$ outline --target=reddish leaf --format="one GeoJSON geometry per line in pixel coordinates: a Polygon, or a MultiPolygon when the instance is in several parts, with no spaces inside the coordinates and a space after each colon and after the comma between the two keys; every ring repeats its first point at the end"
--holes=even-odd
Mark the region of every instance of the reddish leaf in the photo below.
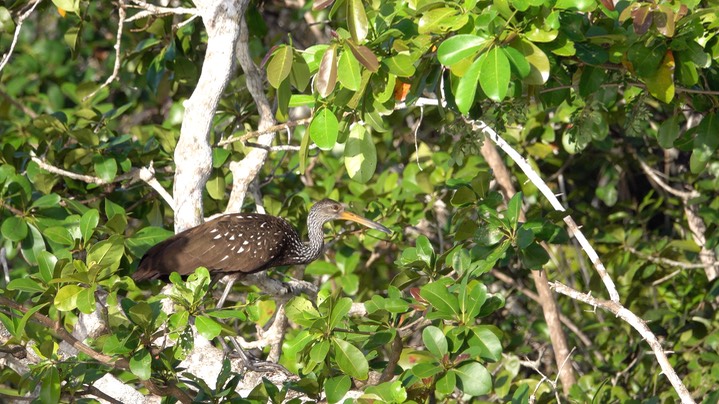
{"type": "Polygon", "coordinates": [[[324,98],[328,96],[334,90],[337,79],[337,46],[333,43],[325,52],[320,63],[320,67],[315,80],[315,86],[319,94],[324,98]]]}
{"type": "Polygon", "coordinates": [[[379,69],[379,62],[377,58],[371,50],[365,46],[358,45],[351,40],[347,40],[346,43],[350,49],[350,50],[361,64],[371,72],[376,73],[379,69]]]}
{"type": "Polygon", "coordinates": [[[634,29],[637,34],[641,35],[647,32],[652,23],[652,13],[650,13],[649,7],[640,7],[632,12],[633,23],[634,29]]]}

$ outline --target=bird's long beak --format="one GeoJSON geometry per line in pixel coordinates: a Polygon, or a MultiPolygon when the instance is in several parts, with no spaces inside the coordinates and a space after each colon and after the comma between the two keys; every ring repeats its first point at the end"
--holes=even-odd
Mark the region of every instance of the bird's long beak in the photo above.
{"type": "Polygon", "coordinates": [[[356,222],[373,229],[381,231],[388,234],[392,234],[392,231],[384,226],[378,223],[357,215],[347,211],[343,211],[339,216],[340,219],[342,219],[356,222]]]}

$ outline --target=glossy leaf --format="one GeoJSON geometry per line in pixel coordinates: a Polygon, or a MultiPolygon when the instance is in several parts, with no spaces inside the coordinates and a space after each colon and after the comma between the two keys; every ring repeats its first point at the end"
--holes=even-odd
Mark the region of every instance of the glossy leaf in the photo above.
{"type": "Polygon", "coordinates": [[[503,100],[507,94],[510,78],[510,65],[505,53],[500,49],[494,46],[486,55],[483,59],[480,69],[481,73],[479,77],[479,82],[482,89],[487,96],[494,101],[499,102],[503,100]]]}
{"type": "Polygon", "coordinates": [[[675,95],[674,76],[675,65],[672,51],[668,51],[657,70],[651,75],[645,78],[644,81],[649,92],[652,96],[665,103],[671,102],[675,95]]]}
{"type": "Polygon", "coordinates": [[[481,69],[483,63],[484,55],[482,55],[474,61],[470,67],[459,81],[455,96],[455,102],[459,110],[463,114],[467,114],[474,102],[480,75],[481,69]]]}
{"type": "Polygon", "coordinates": [[[362,43],[367,36],[369,28],[368,20],[362,0],[346,0],[347,6],[347,21],[349,30],[353,40],[358,43],[362,43]]]}
{"type": "Polygon", "coordinates": [[[440,34],[455,30],[457,30],[466,24],[468,20],[467,14],[461,13],[458,9],[450,7],[439,7],[431,10],[423,14],[418,23],[418,32],[421,34],[440,34]]]}
{"type": "Polygon", "coordinates": [[[403,54],[399,54],[385,59],[381,62],[388,68],[390,73],[398,77],[410,77],[414,75],[416,70],[411,57],[407,55],[403,54]]]}
{"type": "Polygon", "coordinates": [[[354,91],[359,90],[361,82],[361,77],[360,64],[351,52],[346,50],[340,56],[338,64],[338,79],[343,86],[348,89],[354,91]]]}
{"type": "Polygon", "coordinates": [[[8,239],[14,241],[20,241],[24,239],[28,234],[28,226],[26,222],[20,217],[16,216],[12,216],[8,218],[3,220],[0,230],[3,236],[8,239]]]}
{"type": "Polygon", "coordinates": [[[373,73],[376,73],[379,69],[379,61],[374,53],[367,47],[363,45],[354,44],[351,40],[347,40],[345,43],[360,63],[368,70],[373,73]]]}
{"type": "Polygon", "coordinates": [[[346,375],[341,375],[330,378],[326,380],[324,385],[325,391],[326,396],[329,403],[335,403],[340,401],[345,395],[349,390],[351,386],[351,379],[346,375]]]}
{"type": "Polygon", "coordinates": [[[322,58],[319,66],[319,70],[315,78],[315,86],[317,91],[321,97],[326,98],[334,90],[337,79],[337,67],[338,69],[337,50],[336,45],[331,45],[325,52],[322,58]]]}
{"type": "Polygon", "coordinates": [[[480,37],[475,35],[462,34],[453,36],[443,41],[437,49],[437,58],[444,66],[450,66],[462,60],[478,53],[482,46],[486,43],[486,39],[480,37]]]}
{"type": "Polygon", "coordinates": [[[345,146],[344,155],[345,169],[346,167],[349,176],[355,181],[366,183],[371,179],[375,171],[377,164],[377,154],[375,146],[370,135],[362,124],[353,124],[350,129],[350,133],[345,146]]]}
{"type": "Polygon", "coordinates": [[[436,383],[436,388],[438,393],[443,394],[451,394],[454,390],[456,386],[457,382],[456,377],[456,371],[450,371],[439,377],[436,383]]]}
{"type": "Polygon", "coordinates": [[[40,378],[40,382],[39,401],[45,403],[56,403],[60,402],[61,394],[61,382],[58,367],[52,366],[47,368],[42,378],[40,378]]]}
{"type": "Polygon", "coordinates": [[[457,316],[459,313],[459,307],[456,296],[450,294],[445,283],[443,282],[437,281],[430,283],[423,286],[420,291],[420,295],[430,303],[437,311],[440,315],[447,316],[457,316]]]}
{"type": "Polygon", "coordinates": [[[292,67],[289,75],[290,83],[299,91],[305,91],[310,81],[311,77],[311,73],[309,67],[304,58],[296,53],[293,53],[293,58],[292,67]]]}
{"type": "Polygon", "coordinates": [[[358,348],[346,341],[338,338],[332,338],[335,356],[335,359],[340,369],[345,373],[351,377],[362,380],[366,380],[368,376],[369,366],[366,357],[358,348]]]}
{"type": "Polygon", "coordinates": [[[491,376],[487,369],[479,363],[475,362],[471,362],[456,369],[455,370],[459,379],[459,388],[466,394],[473,396],[477,396],[489,393],[492,388],[492,381],[491,376]]]}
{"type": "Polygon", "coordinates": [[[111,157],[107,157],[99,155],[95,155],[93,158],[94,169],[96,173],[99,178],[106,182],[112,181],[115,177],[117,173],[118,169],[117,163],[115,159],[111,157]]]}
{"type": "Polygon", "coordinates": [[[334,113],[327,108],[323,108],[317,111],[310,124],[309,131],[312,140],[320,149],[327,150],[332,149],[337,141],[339,124],[334,113]]]}
{"type": "Polygon", "coordinates": [[[212,340],[221,334],[222,328],[220,324],[208,317],[204,316],[199,316],[195,318],[195,324],[197,328],[198,333],[208,340],[212,340]]]}
{"type": "Polygon", "coordinates": [[[705,116],[697,127],[697,133],[694,142],[693,150],[690,159],[690,167],[692,173],[697,174],[703,171],[710,159],[714,156],[716,151],[719,146],[719,114],[714,112],[705,116]]]}
{"type": "Polygon", "coordinates": [[[275,52],[267,66],[267,78],[269,83],[275,88],[279,88],[280,84],[290,75],[293,63],[293,51],[291,47],[287,46],[280,46],[275,52]]]}
{"type": "Polygon", "coordinates": [[[443,332],[439,328],[432,326],[428,326],[423,330],[422,335],[422,339],[425,346],[429,352],[433,354],[436,358],[440,359],[444,357],[448,352],[448,344],[443,332]]]}
{"type": "Polygon", "coordinates": [[[82,237],[83,244],[87,244],[96,229],[99,222],[99,212],[95,209],[90,209],[81,216],[80,223],[80,229],[82,237]]]}
{"type": "Polygon", "coordinates": [[[58,311],[67,311],[74,310],[77,306],[77,297],[80,292],[82,292],[83,288],[77,285],[72,284],[70,285],[66,285],[59,289],[57,293],[54,298],[54,304],[58,311]]]}
{"type": "Polygon", "coordinates": [[[549,60],[544,52],[535,45],[528,41],[521,39],[514,42],[510,45],[525,57],[530,66],[530,73],[523,81],[528,84],[535,85],[542,85],[549,79],[550,65],[549,60]]]}
{"type": "Polygon", "coordinates": [[[140,348],[131,358],[129,363],[130,367],[130,371],[135,375],[141,380],[148,380],[151,376],[151,368],[152,358],[149,352],[144,348],[140,348]]]}

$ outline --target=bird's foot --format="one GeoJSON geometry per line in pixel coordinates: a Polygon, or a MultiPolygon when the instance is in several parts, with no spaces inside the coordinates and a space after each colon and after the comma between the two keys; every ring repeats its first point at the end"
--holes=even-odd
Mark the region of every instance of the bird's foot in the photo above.
{"type": "Polygon", "coordinates": [[[298,294],[304,293],[312,297],[316,297],[318,291],[316,286],[309,282],[292,278],[290,280],[283,283],[287,291],[286,295],[287,294],[300,295],[298,294]]]}
{"type": "Polygon", "coordinates": [[[235,357],[240,359],[244,368],[250,371],[262,373],[271,373],[281,372],[288,376],[292,376],[292,373],[283,366],[277,363],[260,360],[250,354],[241,347],[235,338],[229,338],[234,347],[234,351],[227,351],[228,347],[223,343],[223,345],[226,349],[227,354],[231,357],[235,357]]]}

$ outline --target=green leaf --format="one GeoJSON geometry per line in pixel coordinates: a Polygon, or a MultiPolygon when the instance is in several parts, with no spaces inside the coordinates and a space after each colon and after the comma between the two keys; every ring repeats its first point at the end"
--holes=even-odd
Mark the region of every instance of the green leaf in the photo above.
{"type": "Polygon", "coordinates": [[[37,255],[39,274],[42,281],[47,284],[53,279],[55,266],[58,260],[53,254],[47,251],[43,250],[37,255]]]}
{"type": "Polygon", "coordinates": [[[509,46],[499,48],[505,53],[505,55],[514,69],[518,76],[518,77],[523,79],[529,76],[531,69],[531,67],[529,63],[526,59],[524,55],[520,53],[517,49],[509,46]]]}
{"type": "Polygon", "coordinates": [[[361,77],[360,64],[354,56],[351,51],[344,50],[339,59],[338,72],[338,79],[343,86],[349,90],[356,91],[360,89],[361,77]]]}
{"type": "Polygon", "coordinates": [[[408,55],[402,54],[397,55],[383,59],[382,63],[387,67],[390,73],[399,77],[411,77],[416,73],[416,69],[413,63],[413,59],[408,55]]]}
{"type": "Polygon", "coordinates": [[[377,164],[377,154],[374,142],[364,126],[358,123],[353,123],[350,129],[350,133],[344,151],[344,163],[348,174],[352,180],[362,183],[367,183],[372,177],[375,172],[377,164]]]}
{"type": "MultiPolygon", "coordinates": [[[[403,403],[407,402],[407,392],[405,389],[402,381],[397,380],[392,382],[387,382],[367,387],[364,394],[378,396],[381,400],[381,402],[388,403],[403,403]]],[[[364,400],[358,400],[361,402],[364,400]]]]}
{"type": "Polygon", "coordinates": [[[498,337],[490,330],[490,326],[481,325],[479,326],[471,327],[476,339],[471,339],[469,344],[470,348],[468,353],[473,356],[480,356],[482,359],[494,361],[499,361],[502,356],[502,346],[498,337]]]}
{"type": "Polygon", "coordinates": [[[351,381],[350,377],[346,375],[337,376],[327,379],[324,384],[324,387],[327,400],[330,403],[335,403],[340,401],[345,395],[351,387],[351,381]]]}
{"type": "Polygon", "coordinates": [[[337,66],[338,62],[337,57],[337,46],[333,43],[325,52],[321,60],[318,73],[315,78],[315,87],[317,91],[322,98],[326,98],[334,90],[337,79],[337,66]]]}
{"type": "Polygon", "coordinates": [[[0,231],[4,237],[10,240],[15,242],[23,240],[28,234],[28,226],[26,222],[21,217],[15,216],[11,216],[3,221],[2,226],[0,226],[0,231]]]}
{"type": "Polygon", "coordinates": [[[697,174],[703,171],[707,164],[712,158],[719,144],[719,113],[714,112],[706,115],[697,127],[696,136],[693,143],[693,150],[690,159],[690,168],[692,173],[697,174]]]}
{"type": "Polygon", "coordinates": [[[208,340],[211,340],[219,336],[222,330],[222,326],[217,322],[208,317],[204,316],[196,316],[195,323],[198,333],[208,340]]]}
{"type": "Polygon", "coordinates": [[[334,346],[335,359],[340,369],[345,373],[351,377],[362,380],[366,380],[368,376],[369,366],[366,357],[358,348],[346,341],[338,338],[331,338],[334,346]]]}
{"type": "Polygon", "coordinates": [[[434,260],[435,255],[434,250],[429,240],[426,236],[422,235],[417,238],[416,243],[416,247],[417,257],[423,261],[429,266],[431,266],[434,260]]]}
{"type": "Polygon", "coordinates": [[[345,319],[350,310],[352,306],[352,301],[349,297],[345,297],[337,300],[331,312],[328,325],[329,329],[333,329],[337,327],[343,319],[345,319]]]}
{"type": "Polygon", "coordinates": [[[47,289],[34,280],[30,278],[18,278],[10,281],[7,285],[7,290],[13,290],[22,291],[32,293],[42,293],[47,289]]]}
{"type": "Polygon", "coordinates": [[[310,300],[300,296],[298,296],[291,299],[287,304],[285,310],[289,320],[303,327],[310,327],[321,316],[310,300]]]}
{"type": "Polygon", "coordinates": [[[26,261],[31,265],[37,265],[37,257],[40,252],[41,251],[45,250],[45,242],[39,230],[33,224],[27,224],[29,231],[28,236],[23,239],[21,245],[21,252],[26,261]]]}
{"type": "Polygon", "coordinates": [[[435,384],[437,392],[441,394],[451,394],[454,390],[457,384],[455,371],[451,370],[453,371],[449,371],[439,378],[435,384]]]}
{"type": "Polygon", "coordinates": [[[353,40],[358,43],[362,43],[368,35],[368,21],[362,0],[346,0],[347,4],[347,21],[349,30],[353,40]]]}
{"type": "Polygon", "coordinates": [[[310,350],[309,356],[312,361],[316,363],[323,363],[328,353],[330,348],[330,344],[329,340],[323,339],[312,346],[310,350]]]}
{"type": "Polygon", "coordinates": [[[118,169],[116,160],[111,157],[107,157],[100,155],[94,155],[92,159],[93,161],[95,173],[97,174],[99,178],[106,182],[111,182],[115,178],[118,169]]]}
{"type": "Polygon", "coordinates": [[[267,66],[267,77],[268,81],[273,88],[279,88],[280,84],[290,75],[293,63],[293,49],[290,47],[282,44],[275,52],[267,66]]]}
{"type": "Polygon", "coordinates": [[[495,102],[501,102],[505,97],[508,90],[510,79],[510,66],[509,61],[503,51],[497,47],[493,47],[486,55],[483,60],[480,70],[482,74],[479,77],[479,83],[486,95],[495,102]]]}
{"type": "Polygon", "coordinates": [[[491,376],[487,369],[479,363],[475,362],[471,362],[454,370],[459,378],[459,388],[466,394],[473,396],[477,396],[489,393],[492,388],[492,381],[491,376]]]}
{"type": "Polygon", "coordinates": [[[81,233],[83,240],[83,244],[87,244],[96,229],[99,222],[99,212],[95,209],[90,209],[83,214],[80,220],[80,227],[81,233]]]}
{"type": "Polygon", "coordinates": [[[333,148],[336,143],[338,135],[339,124],[337,119],[333,112],[324,107],[317,111],[310,124],[309,130],[311,139],[320,149],[329,150],[333,148]]]}
{"type": "Polygon", "coordinates": [[[550,65],[549,60],[545,53],[542,50],[532,43],[523,39],[513,41],[511,46],[524,56],[530,67],[530,74],[522,80],[527,84],[534,85],[542,85],[548,80],[550,71],[550,65]]]}
{"type": "Polygon", "coordinates": [[[431,377],[446,370],[442,366],[435,362],[425,362],[423,363],[419,363],[412,367],[411,371],[413,375],[419,378],[426,378],[431,377]]]}
{"type": "Polygon", "coordinates": [[[455,95],[455,102],[459,110],[463,114],[467,114],[474,103],[478,84],[480,76],[480,72],[485,55],[480,55],[471,65],[460,79],[457,88],[455,95]]]}
{"type": "Polygon", "coordinates": [[[151,376],[151,368],[152,358],[150,353],[145,348],[141,348],[131,357],[130,362],[130,371],[134,374],[141,380],[148,380],[151,376]]]}
{"type": "Polygon", "coordinates": [[[675,93],[674,78],[675,63],[672,51],[667,51],[659,67],[650,75],[644,78],[644,81],[650,94],[657,99],[665,103],[670,103],[674,97],[675,93]]]}
{"type": "Polygon", "coordinates": [[[290,83],[298,90],[302,92],[306,89],[311,79],[311,75],[309,67],[307,63],[304,58],[295,52],[293,58],[292,68],[289,75],[290,79],[290,83]]]}
{"type": "Polygon", "coordinates": [[[56,294],[54,300],[54,304],[57,310],[62,311],[71,311],[77,307],[77,298],[79,293],[85,289],[77,285],[72,285],[72,284],[61,287],[56,294]]]}
{"type": "Polygon", "coordinates": [[[59,370],[55,365],[47,368],[40,380],[41,385],[40,386],[39,401],[43,403],[56,403],[60,402],[61,394],[61,388],[59,370]]]}
{"type": "Polygon", "coordinates": [[[420,295],[426,300],[441,314],[445,316],[456,317],[459,313],[459,306],[456,296],[450,294],[447,288],[447,281],[436,281],[423,286],[420,291],[420,295]]]}
{"type": "Polygon", "coordinates": [[[60,206],[59,205],[61,198],[59,195],[52,193],[53,194],[44,195],[39,198],[32,203],[31,208],[48,208],[60,206]]]}
{"type": "Polygon", "coordinates": [[[136,257],[142,257],[149,248],[173,235],[172,231],[159,227],[145,227],[124,241],[128,249],[136,257]]]}
{"type": "Polygon", "coordinates": [[[449,7],[441,7],[439,8],[435,8],[423,14],[418,23],[418,30],[419,34],[440,34],[459,29],[467,23],[469,19],[468,15],[466,13],[462,13],[457,9],[449,7]]]}
{"type": "Polygon", "coordinates": [[[516,231],[521,211],[523,197],[522,192],[517,192],[510,200],[507,206],[506,217],[509,222],[511,226],[513,231],[516,231]]]}
{"type": "Polygon", "coordinates": [[[466,324],[469,323],[479,315],[482,306],[486,300],[487,296],[487,287],[483,284],[475,280],[471,280],[468,284],[460,286],[458,297],[458,302],[466,324]]]}
{"type": "Polygon", "coordinates": [[[95,298],[95,294],[97,287],[96,285],[92,285],[88,288],[85,288],[77,294],[76,303],[78,308],[81,312],[86,314],[90,314],[96,311],[95,298]]]}
{"type": "Polygon", "coordinates": [[[434,326],[427,326],[422,333],[422,339],[427,350],[440,360],[448,353],[448,344],[443,332],[438,328],[434,326]]]}
{"type": "Polygon", "coordinates": [[[470,57],[478,53],[482,46],[486,43],[486,39],[480,37],[475,35],[462,34],[453,36],[443,41],[439,46],[437,50],[437,59],[445,66],[451,66],[466,58],[470,57]]]}
{"type": "Polygon", "coordinates": [[[520,250],[520,256],[522,263],[526,268],[533,269],[541,269],[541,267],[549,261],[549,256],[546,250],[540,245],[536,242],[534,242],[527,247],[527,248],[520,250]]]}
{"type": "Polygon", "coordinates": [[[109,238],[93,245],[88,251],[86,262],[90,268],[94,262],[102,268],[108,268],[114,271],[118,269],[124,252],[124,248],[123,237],[118,235],[114,235],[109,238]]]}
{"type": "Polygon", "coordinates": [[[67,228],[60,226],[55,226],[47,228],[42,233],[50,240],[61,245],[73,247],[75,244],[75,239],[67,228]]]}

